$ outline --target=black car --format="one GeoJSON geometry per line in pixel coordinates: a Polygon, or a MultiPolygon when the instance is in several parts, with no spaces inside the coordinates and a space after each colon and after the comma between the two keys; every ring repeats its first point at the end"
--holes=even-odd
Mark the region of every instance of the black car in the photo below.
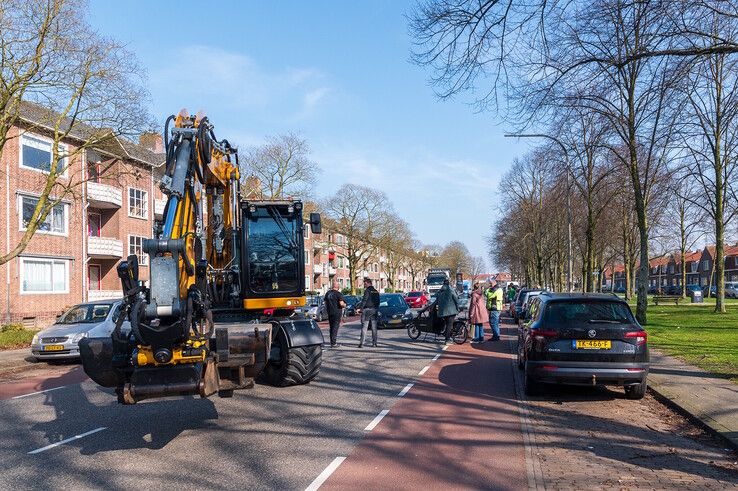
{"type": "Polygon", "coordinates": [[[518,366],[525,371],[525,393],[531,395],[538,393],[544,384],[605,385],[624,386],[626,396],[631,399],[641,399],[645,396],[649,366],[649,353],[647,345],[647,334],[635,319],[627,303],[615,295],[607,294],[570,294],[546,292],[538,296],[531,305],[529,317],[519,329],[518,344],[518,366]]]}
{"type": "Polygon", "coordinates": [[[413,318],[412,312],[407,305],[402,294],[391,294],[380,294],[380,303],[378,311],[378,328],[387,328],[391,327],[404,328],[413,318]]]}
{"type": "Polygon", "coordinates": [[[344,298],[346,303],[346,307],[344,309],[344,316],[356,316],[356,306],[360,300],[357,296],[353,295],[345,295],[344,298]]]}
{"type": "Polygon", "coordinates": [[[533,300],[545,290],[539,289],[529,289],[522,293],[518,298],[515,309],[516,319],[524,319],[527,315],[528,310],[533,300]]]}

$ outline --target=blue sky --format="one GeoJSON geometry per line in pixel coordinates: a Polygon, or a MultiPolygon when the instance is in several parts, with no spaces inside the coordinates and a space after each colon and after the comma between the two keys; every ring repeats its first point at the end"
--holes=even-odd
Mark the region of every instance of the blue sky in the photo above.
{"type": "Polygon", "coordinates": [[[295,131],[310,141],[313,158],[323,170],[316,194],[325,198],[346,182],[371,186],[386,192],[399,214],[408,221],[422,243],[442,244],[456,239],[466,243],[474,255],[484,256],[491,270],[484,240],[493,218],[499,179],[516,156],[525,152],[529,145],[502,138],[504,130],[493,113],[476,114],[466,99],[439,102],[427,82],[427,71],[408,62],[411,45],[405,17],[413,2],[383,0],[360,2],[319,1],[241,2],[172,2],[92,0],[89,21],[96,30],[125,44],[137,57],[147,72],[155,116],[161,120],[185,106],[193,113],[203,109],[216,126],[216,134],[243,147],[261,143],[265,137],[295,131]]]}

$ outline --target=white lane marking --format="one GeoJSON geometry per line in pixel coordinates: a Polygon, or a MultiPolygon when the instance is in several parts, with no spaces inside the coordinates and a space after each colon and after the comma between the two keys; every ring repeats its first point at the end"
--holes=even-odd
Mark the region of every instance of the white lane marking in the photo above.
{"type": "Polygon", "coordinates": [[[432,360],[432,361],[436,361],[440,358],[441,354],[436,354],[438,355],[435,355],[433,359],[432,360]]]}
{"type": "Polygon", "coordinates": [[[370,422],[364,430],[365,431],[372,431],[386,415],[387,414],[389,413],[389,409],[384,409],[370,422]]]}
{"type": "Polygon", "coordinates": [[[443,346],[442,350],[445,351],[449,348],[450,345],[447,345],[443,346]]]}
{"type": "Polygon", "coordinates": [[[322,485],[341,464],[347,457],[343,456],[341,457],[336,457],[315,479],[304,491],[315,491],[319,489],[322,485]]]}
{"type": "Polygon", "coordinates": [[[397,395],[397,397],[403,397],[414,385],[414,383],[408,383],[397,395]]]}
{"type": "Polygon", "coordinates": [[[430,367],[431,366],[426,366],[417,374],[420,376],[424,375],[430,367]]]}
{"type": "Polygon", "coordinates": [[[106,429],[106,427],[100,427],[93,430],[74,436],[46,446],[32,451],[28,452],[29,455],[41,453],[42,452],[56,447],[82,438],[98,432],[102,431],[106,429]]]}
{"type": "Polygon", "coordinates": [[[12,399],[19,399],[35,395],[41,394],[55,390],[61,389],[66,387],[68,386],[59,386],[61,387],[56,387],[40,391],[30,393],[16,396],[12,397],[12,399]]]}

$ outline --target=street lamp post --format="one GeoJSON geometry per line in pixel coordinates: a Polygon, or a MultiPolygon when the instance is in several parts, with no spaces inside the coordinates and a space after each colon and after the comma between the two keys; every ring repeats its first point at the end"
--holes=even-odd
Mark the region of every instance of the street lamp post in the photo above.
{"type": "Polygon", "coordinates": [[[567,183],[567,291],[572,293],[572,271],[573,267],[572,258],[572,211],[571,202],[570,181],[571,167],[566,146],[557,138],[546,134],[505,134],[504,136],[508,138],[546,138],[558,144],[564,153],[565,164],[567,170],[566,175],[567,183]]]}

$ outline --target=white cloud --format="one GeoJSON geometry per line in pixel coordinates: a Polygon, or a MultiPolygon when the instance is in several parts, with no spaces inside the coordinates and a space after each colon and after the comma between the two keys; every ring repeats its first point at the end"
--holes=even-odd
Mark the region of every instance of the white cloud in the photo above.
{"type": "MultiPolygon", "coordinates": [[[[317,69],[309,67],[286,67],[270,71],[248,55],[203,45],[190,45],[179,48],[158,68],[151,72],[152,89],[156,98],[163,99],[174,97],[192,100],[195,105],[207,100],[212,104],[227,105],[231,111],[268,111],[287,119],[303,119],[313,114],[331,91],[326,85],[326,76],[317,69]]],[[[207,110],[211,108],[189,107],[191,113],[201,109],[207,110]]]]}

